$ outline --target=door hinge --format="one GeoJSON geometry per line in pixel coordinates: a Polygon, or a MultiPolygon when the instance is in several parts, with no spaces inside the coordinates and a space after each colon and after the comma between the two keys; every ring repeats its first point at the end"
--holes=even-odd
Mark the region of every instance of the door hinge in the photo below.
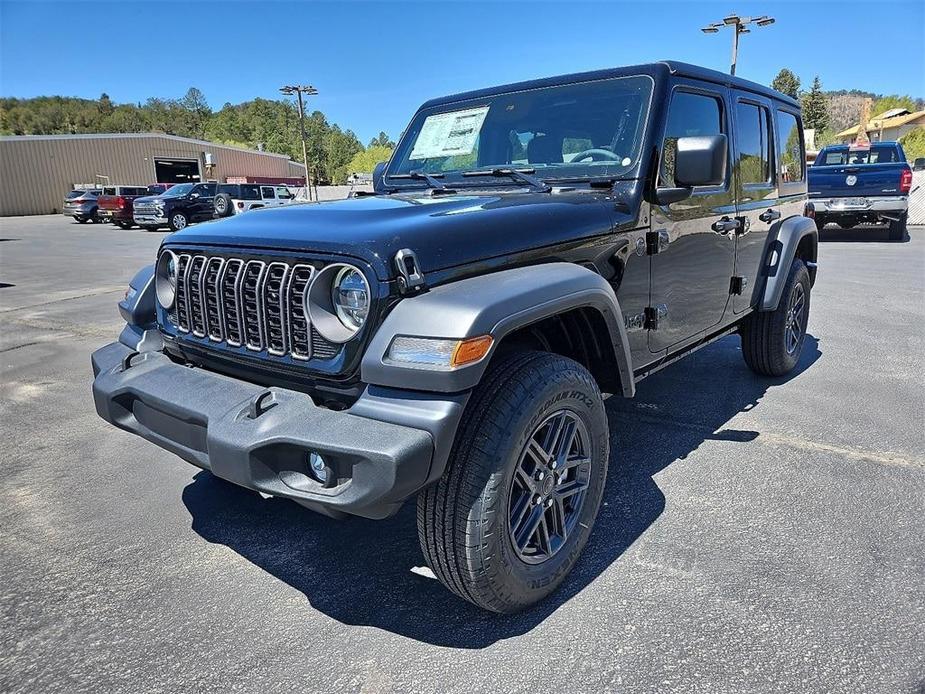
{"type": "Polygon", "coordinates": [[[644,309],[644,315],[643,328],[647,330],[657,330],[661,319],[667,316],[668,313],[667,304],[659,304],[656,306],[649,306],[644,309]]]}
{"type": "Polygon", "coordinates": [[[670,237],[667,230],[650,231],[646,232],[646,251],[647,255],[653,255],[658,253],[665,249],[670,244],[670,237]]]}
{"type": "Polygon", "coordinates": [[[748,284],[748,279],[743,276],[732,276],[730,283],[730,287],[729,294],[742,295],[748,284]]]}

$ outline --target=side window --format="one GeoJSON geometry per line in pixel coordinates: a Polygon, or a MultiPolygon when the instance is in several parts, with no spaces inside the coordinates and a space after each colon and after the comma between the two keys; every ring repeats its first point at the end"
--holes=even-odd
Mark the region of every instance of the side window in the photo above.
{"type": "Polygon", "coordinates": [[[293,197],[289,190],[284,187],[280,187],[276,189],[278,198],[287,200],[293,197]]]}
{"type": "Polygon", "coordinates": [[[770,181],[770,151],[768,117],[768,112],[765,108],[751,103],[739,102],[737,106],[737,126],[736,133],[739,155],[739,177],[742,185],[765,184],[770,181]]]}
{"type": "Polygon", "coordinates": [[[781,183],[794,183],[803,181],[805,174],[805,158],[801,125],[797,117],[789,112],[777,111],[777,139],[778,167],[781,183]]]}
{"type": "Polygon", "coordinates": [[[272,187],[264,186],[260,188],[263,199],[275,199],[274,191],[272,187]]]}
{"type": "Polygon", "coordinates": [[[104,187],[102,190],[102,195],[110,196],[114,196],[118,194],[116,188],[114,187],[104,187]]]}
{"type": "Polygon", "coordinates": [[[207,185],[198,185],[194,187],[193,192],[197,193],[203,197],[208,197],[213,195],[214,188],[207,185]]]}
{"type": "Polygon", "coordinates": [[[673,96],[669,108],[668,120],[663,144],[661,165],[659,177],[661,186],[674,187],[674,164],[677,140],[682,137],[723,134],[722,105],[717,97],[682,91],[676,91],[673,96]]]}

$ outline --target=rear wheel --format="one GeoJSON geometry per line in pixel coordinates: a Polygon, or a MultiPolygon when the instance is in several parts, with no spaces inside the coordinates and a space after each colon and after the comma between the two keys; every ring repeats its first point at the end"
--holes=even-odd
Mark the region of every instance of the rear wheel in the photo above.
{"type": "Polygon", "coordinates": [[[570,571],[589,536],[601,502],[609,456],[609,429],[601,395],[592,376],[581,365],[567,358],[543,352],[521,352],[494,363],[471,398],[444,476],[419,495],[417,508],[418,536],[428,565],[447,589],[483,608],[500,613],[516,612],[542,599],[555,590],[570,571]]]}
{"type": "Polygon", "coordinates": [[[805,340],[810,304],[810,279],[808,271],[802,260],[794,259],[777,308],[773,311],[751,313],[743,322],[740,331],[743,355],[748,366],[757,373],[767,376],[781,376],[791,371],[798,363],[805,340]]]}
{"type": "Polygon", "coordinates": [[[889,227],[889,239],[893,241],[904,241],[907,233],[907,225],[908,213],[904,213],[898,220],[891,221],[889,227]]]}
{"type": "Polygon", "coordinates": [[[81,224],[85,224],[90,220],[86,217],[74,216],[76,217],[74,217],[77,222],[81,224]]]}

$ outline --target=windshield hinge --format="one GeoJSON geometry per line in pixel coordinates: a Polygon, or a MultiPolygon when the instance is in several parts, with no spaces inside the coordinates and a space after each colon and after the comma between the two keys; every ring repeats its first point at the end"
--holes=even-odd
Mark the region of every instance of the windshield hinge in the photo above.
{"type": "Polygon", "coordinates": [[[394,261],[398,274],[398,284],[400,293],[404,295],[418,292],[426,290],[426,282],[417,257],[414,251],[406,248],[398,251],[394,257],[394,261]]]}

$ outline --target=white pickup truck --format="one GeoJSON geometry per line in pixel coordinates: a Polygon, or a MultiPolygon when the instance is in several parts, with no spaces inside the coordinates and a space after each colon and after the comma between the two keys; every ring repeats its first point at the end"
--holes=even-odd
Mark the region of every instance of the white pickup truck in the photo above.
{"type": "Polygon", "coordinates": [[[219,184],[213,203],[215,217],[220,218],[227,217],[254,209],[289,205],[296,201],[295,197],[286,186],[249,183],[227,183],[219,184]]]}

